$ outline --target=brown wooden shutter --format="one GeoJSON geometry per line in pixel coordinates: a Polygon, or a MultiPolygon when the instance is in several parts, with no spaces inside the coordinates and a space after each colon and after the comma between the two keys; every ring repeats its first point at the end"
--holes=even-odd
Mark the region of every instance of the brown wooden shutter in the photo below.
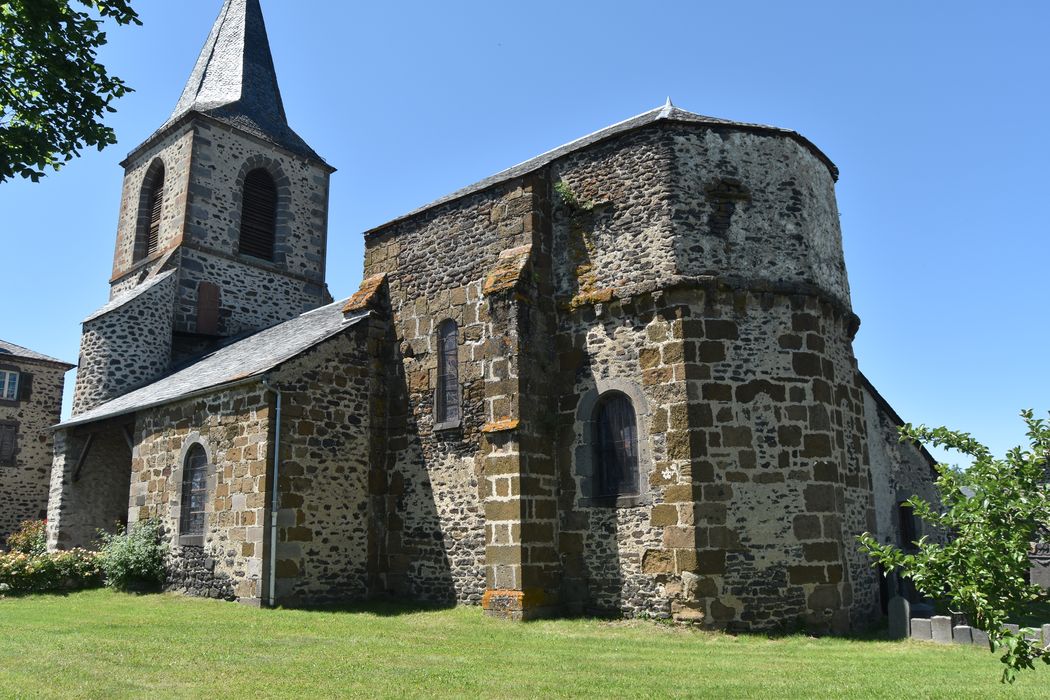
{"type": "Polygon", "coordinates": [[[10,422],[6,423],[0,423],[0,466],[14,466],[17,440],[17,423],[10,422]]]}
{"type": "Polygon", "coordinates": [[[212,335],[218,334],[218,329],[220,302],[220,288],[215,284],[208,282],[200,282],[197,291],[197,333],[212,335]]]}
{"type": "Polygon", "coordinates": [[[239,249],[241,253],[272,261],[274,257],[274,251],[277,205],[277,192],[275,182],[265,169],[257,169],[250,172],[246,177],[243,194],[240,240],[239,249]]]}
{"type": "Polygon", "coordinates": [[[145,257],[157,252],[159,245],[159,233],[163,203],[163,194],[165,174],[162,165],[156,174],[150,187],[149,214],[149,222],[146,237],[146,244],[145,257]]]}
{"type": "Polygon", "coordinates": [[[18,390],[18,401],[26,401],[30,400],[32,393],[32,375],[24,372],[20,374],[18,390]]]}

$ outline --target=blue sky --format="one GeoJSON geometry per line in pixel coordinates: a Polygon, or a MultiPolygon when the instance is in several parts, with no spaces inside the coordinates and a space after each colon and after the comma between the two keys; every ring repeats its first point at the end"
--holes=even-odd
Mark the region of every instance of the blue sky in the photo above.
{"type": "MultiPolygon", "coordinates": [[[[1050,345],[1046,308],[1050,190],[1049,3],[889,2],[709,2],[353,3],[342,0],[262,0],[286,108],[292,126],[339,171],[332,178],[328,283],[336,298],[352,294],[362,274],[362,232],[437,197],[583,134],[657,106],[669,95],[678,106],[697,113],[796,129],[818,145],[842,170],[837,192],[854,309],[863,321],[855,346],[861,368],[907,421],[945,424],[973,432],[999,452],[1023,439],[1019,408],[1050,409],[1046,350],[1050,345]]],[[[110,119],[120,143],[100,153],[93,151],[37,184],[19,181],[0,185],[1,298],[5,300],[0,337],[70,361],[77,360],[80,320],[106,300],[122,178],[118,162],[169,116],[222,0],[137,0],[144,27],[111,29],[101,61],[135,88],[110,119]]]]}

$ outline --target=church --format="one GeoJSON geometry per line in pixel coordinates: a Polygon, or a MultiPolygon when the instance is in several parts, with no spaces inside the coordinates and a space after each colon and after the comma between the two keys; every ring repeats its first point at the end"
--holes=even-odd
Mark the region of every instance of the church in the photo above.
{"type": "Polygon", "coordinates": [[[171,117],[127,156],[108,301],[84,321],[72,416],[55,431],[48,511],[49,547],[91,546],[98,529],[154,518],[164,525],[168,589],[264,606],[321,605],[376,597],[479,606],[488,614],[513,619],[582,614],[645,616],[736,630],[794,627],[841,633],[871,624],[890,591],[855,542],[864,530],[895,544],[918,536],[904,499],[934,494],[930,455],[895,438],[900,418],[859,371],[851,343],[860,323],[852,310],[834,191],[838,170],[821,149],[793,130],[701,116],[667,103],[568,143],[365,232],[364,281],[351,297],[334,300],[326,285],[327,214],[333,170],[287,123],[258,0],[226,0],[171,117]]]}

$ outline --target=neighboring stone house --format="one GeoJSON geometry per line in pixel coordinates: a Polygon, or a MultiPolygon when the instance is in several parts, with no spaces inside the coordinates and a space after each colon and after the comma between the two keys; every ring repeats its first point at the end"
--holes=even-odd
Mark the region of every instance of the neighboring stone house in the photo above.
{"type": "Polygon", "coordinates": [[[4,549],[7,538],[24,521],[44,518],[46,514],[53,452],[51,429],[60,419],[65,374],[72,365],[0,339],[0,550],[4,549]]]}
{"type": "Polygon", "coordinates": [[[227,0],[172,117],[128,157],[109,304],[85,321],[73,416],[57,431],[48,538],[53,548],[89,544],[96,529],[122,519],[160,518],[166,528],[170,588],[255,603],[301,605],[387,595],[416,600],[480,604],[488,613],[516,619],[579,612],[650,615],[737,629],[767,629],[797,624],[839,632],[864,626],[879,614],[880,582],[854,539],[865,530],[899,541],[898,500],[910,488],[926,494],[932,474],[924,454],[897,443],[890,427],[899,420],[858,372],[851,342],[860,322],[851,309],[834,192],[837,169],[819,149],[794,131],[704,117],[667,104],[572,142],[366,232],[365,281],[348,301],[331,302],[324,282],[330,167],[287,126],[257,0],[227,0]]]}

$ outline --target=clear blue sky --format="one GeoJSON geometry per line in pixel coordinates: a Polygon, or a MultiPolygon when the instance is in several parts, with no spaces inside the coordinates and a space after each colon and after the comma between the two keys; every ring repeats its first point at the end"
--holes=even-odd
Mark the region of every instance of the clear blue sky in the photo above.
{"type": "MultiPolygon", "coordinates": [[[[1047,294],[1050,167],[1050,2],[706,2],[354,3],[341,0],[262,0],[289,122],[337,171],[332,180],[328,281],[336,298],[352,294],[362,274],[361,232],[464,185],[567,141],[673,99],[678,106],[697,113],[796,129],[817,144],[842,170],[837,190],[854,309],[863,321],[854,346],[862,369],[905,419],[968,429],[1001,451],[1024,438],[1016,412],[1023,407],[1049,409],[1047,294]]],[[[168,117],[222,2],[137,0],[144,27],[112,29],[102,62],[136,89],[110,118],[120,143],[100,153],[92,152],[37,184],[19,181],[0,185],[0,239],[2,250],[0,337],[70,361],[77,360],[80,321],[106,300],[123,174],[117,163],[168,117]]]]}

